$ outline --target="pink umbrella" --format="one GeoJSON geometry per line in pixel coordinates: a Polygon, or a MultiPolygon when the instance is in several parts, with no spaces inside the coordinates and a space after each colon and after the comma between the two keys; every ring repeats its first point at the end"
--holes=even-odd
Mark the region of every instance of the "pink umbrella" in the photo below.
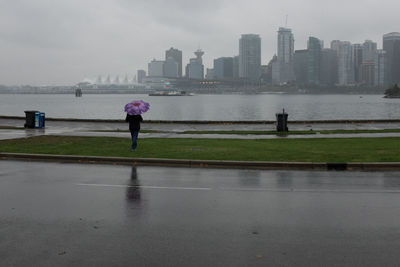
{"type": "Polygon", "coordinates": [[[126,112],[130,115],[139,115],[144,113],[150,109],[150,104],[141,100],[135,100],[125,105],[125,112],[126,112]]]}

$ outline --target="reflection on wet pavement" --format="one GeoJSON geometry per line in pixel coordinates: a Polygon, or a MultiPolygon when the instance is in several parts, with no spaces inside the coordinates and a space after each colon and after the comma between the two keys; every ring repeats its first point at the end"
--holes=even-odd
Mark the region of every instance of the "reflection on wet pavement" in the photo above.
{"type": "Polygon", "coordinates": [[[137,169],[136,166],[132,166],[131,173],[131,177],[128,184],[127,188],[127,192],[126,197],[127,195],[127,200],[131,202],[140,202],[141,194],[140,184],[139,181],[137,173],[137,169]]]}

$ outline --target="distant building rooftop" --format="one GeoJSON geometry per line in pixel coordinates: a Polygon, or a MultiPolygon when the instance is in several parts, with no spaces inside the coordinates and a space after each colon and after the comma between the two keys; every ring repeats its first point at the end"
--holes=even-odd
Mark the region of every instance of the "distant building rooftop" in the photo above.
{"type": "Polygon", "coordinates": [[[385,39],[395,38],[396,39],[400,39],[400,33],[398,32],[392,32],[390,33],[384,34],[383,37],[385,39]]]}

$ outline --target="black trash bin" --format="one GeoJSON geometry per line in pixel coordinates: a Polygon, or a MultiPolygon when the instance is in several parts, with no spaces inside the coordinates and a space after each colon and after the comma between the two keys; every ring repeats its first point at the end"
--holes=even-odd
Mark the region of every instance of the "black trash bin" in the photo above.
{"type": "Polygon", "coordinates": [[[287,122],[288,118],[288,114],[286,113],[285,112],[284,108],[282,113],[276,113],[277,127],[277,131],[280,132],[286,132],[288,131],[287,122]]]}
{"type": "Polygon", "coordinates": [[[26,116],[26,120],[24,126],[26,128],[35,128],[35,113],[39,112],[37,111],[24,111],[26,116]]]}

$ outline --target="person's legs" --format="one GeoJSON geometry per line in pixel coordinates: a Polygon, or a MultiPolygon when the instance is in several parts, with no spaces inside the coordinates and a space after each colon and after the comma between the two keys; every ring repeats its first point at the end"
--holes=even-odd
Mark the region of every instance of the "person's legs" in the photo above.
{"type": "Polygon", "coordinates": [[[132,143],[132,147],[131,147],[133,151],[137,148],[137,140],[139,132],[140,131],[131,131],[132,143]]]}

